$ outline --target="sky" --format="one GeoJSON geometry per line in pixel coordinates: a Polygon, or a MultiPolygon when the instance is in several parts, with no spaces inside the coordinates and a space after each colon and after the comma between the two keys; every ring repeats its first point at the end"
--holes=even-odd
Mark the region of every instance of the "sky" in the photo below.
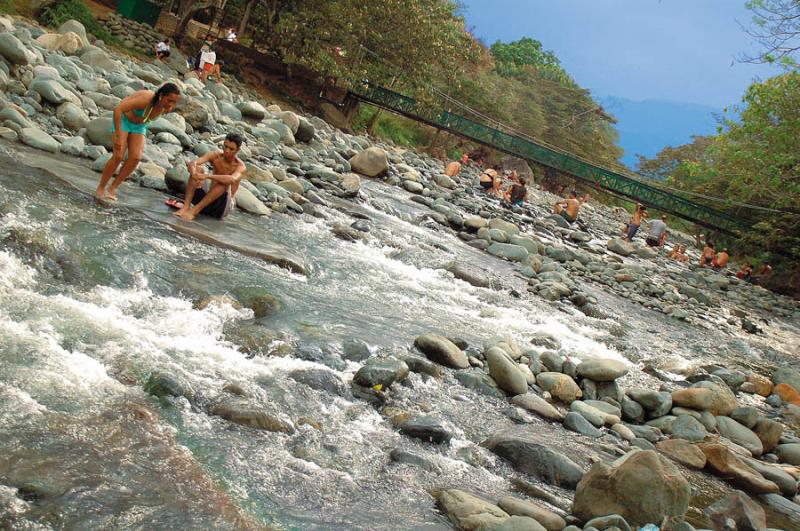
{"type": "Polygon", "coordinates": [[[498,40],[510,42],[526,36],[539,40],[545,49],[555,52],[565,70],[582,86],[590,89],[595,97],[613,96],[637,101],[660,100],[707,105],[719,108],[739,102],[746,89],[755,78],[765,79],[780,72],[779,67],[741,63],[736,59],[743,53],[754,52],[759,48],[739,25],[749,25],[751,13],[743,7],[745,0],[462,0],[467,26],[488,46],[498,40]]]}

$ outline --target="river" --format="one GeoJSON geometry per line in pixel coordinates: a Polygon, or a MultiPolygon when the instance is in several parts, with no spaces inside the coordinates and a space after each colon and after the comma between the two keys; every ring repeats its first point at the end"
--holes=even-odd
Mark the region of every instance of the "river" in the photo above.
{"type": "MultiPolygon", "coordinates": [[[[16,529],[85,528],[258,528],[270,525],[282,529],[450,529],[448,521],[435,510],[429,488],[457,487],[495,497],[511,491],[509,479],[519,475],[478,444],[500,430],[523,429],[563,451],[585,467],[601,450],[538,418],[520,428],[503,412],[508,403],[462,387],[448,370],[441,380],[416,373],[389,391],[390,406],[440,417],[455,436],[449,445],[433,445],[402,436],[374,406],[349,394],[349,382],[359,365],[341,358],[343,340],[364,340],[376,354],[409,352],[417,335],[430,332],[461,338],[475,351],[491,338],[510,337],[522,345],[535,333],[546,332],[559,340],[565,352],[576,357],[612,357],[670,372],[725,356],[760,361],[760,355],[747,340],[671,320],[590,286],[584,287],[611,316],[607,319],[588,318],[568,304],[546,302],[526,292],[526,282],[509,264],[463,244],[451,233],[432,230],[425,221],[427,207],[408,201],[408,193],[373,181],[362,186],[363,203],[320,208],[328,219],[276,214],[264,219],[236,213],[224,222],[227,250],[177,231],[164,209],[99,205],[74,182],[98,178],[90,169],[83,176],[51,159],[51,173],[32,167],[6,147],[0,159],[0,496],[0,521],[16,529]],[[293,435],[238,426],[208,412],[209,406],[231,392],[232,386],[259,407],[295,426],[293,435]],[[252,245],[254,235],[275,248],[287,249],[304,264],[305,275],[236,251],[237,245],[252,245]],[[455,278],[444,267],[453,260],[492,270],[503,289],[478,288],[455,278]],[[158,399],[144,391],[153,373],[173,374],[192,390],[189,397],[158,399]],[[298,381],[297,373],[324,368],[346,383],[348,392],[335,393],[298,381]],[[331,223],[352,224],[354,214],[369,218],[370,233],[360,242],[343,241],[330,231],[331,223]],[[438,465],[435,472],[392,462],[387,453],[395,448],[415,451],[438,465]],[[272,305],[261,317],[233,302],[254,293],[271,295],[272,305]],[[247,337],[261,338],[257,348],[244,349],[247,337]]],[[[126,186],[121,193],[160,204],[157,192],[126,186]]],[[[652,377],[634,370],[624,383],[652,384],[652,377]]],[[[197,227],[212,234],[221,230],[217,221],[204,219],[197,227]]],[[[570,493],[548,487],[568,505],[570,493]]]]}

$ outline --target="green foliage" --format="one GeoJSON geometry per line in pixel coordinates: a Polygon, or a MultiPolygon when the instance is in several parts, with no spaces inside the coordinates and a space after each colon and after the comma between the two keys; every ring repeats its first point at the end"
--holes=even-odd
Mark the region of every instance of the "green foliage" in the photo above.
{"type": "Polygon", "coordinates": [[[18,13],[17,12],[14,0],[0,0],[0,13],[14,14],[18,13]]]}
{"type": "Polygon", "coordinates": [[[746,32],[762,46],[762,52],[754,57],[744,57],[748,61],[763,63],[778,64],[788,69],[796,69],[798,65],[798,54],[800,50],[800,2],[796,0],[750,0],[745,3],[745,7],[752,12],[751,25],[746,32]]]}
{"type": "Polygon", "coordinates": [[[62,0],[44,9],[40,17],[40,22],[46,25],[56,28],[69,20],[73,19],[83,24],[87,32],[108,43],[114,41],[113,36],[98,23],[83,0],[62,0]]]}
{"type": "MultiPolygon", "coordinates": [[[[430,135],[423,126],[416,122],[388,113],[381,113],[373,127],[376,136],[390,140],[398,145],[413,147],[421,147],[427,145],[430,140],[430,135]]],[[[369,106],[360,106],[357,114],[353,121],[353,130],[358,131],[366,131],[370,122],[379,110],[369,106]]]]}
{"type": "Polygon", "coordinates": [[[523,80],[535,76],[555,81],[574,88],[576,85],[569,75],[561,68],[559,60],[553,52],[543,50],[542,43],[527,36],[517,41],[509,43],[497,42],[491,46],[490,51],[495,61],[495,66],[497,73],[506,78],[515,78],[523,80]]]}
{"type": "Polygon", "coordinates": [[[728,213],[748,219],[756,225],[743,239],[744,251],[752,253],[763,247],[774,253],[800,256],[800,170],[800,72],[789,72],[762,82],[755,82],[748,89],[742,101],[742,106],[725,119],[722,133],[712,138],[696,138],[692,145],[664,149],[654,160],[640,160],[640,167],[655,173],[669,176],[668,183],[690,191],[729,200],[723,207],[728,213]],[[769,209],[765,211],[742,204],[769,209]]]}

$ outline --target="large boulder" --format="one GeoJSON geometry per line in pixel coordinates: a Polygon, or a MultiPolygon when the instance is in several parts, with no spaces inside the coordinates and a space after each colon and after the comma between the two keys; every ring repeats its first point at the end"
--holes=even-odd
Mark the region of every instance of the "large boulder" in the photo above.
{"type": "Polygon", "coordinates": [[[487,252],[495,256],[507,259],[508,261],[522,262],[528,258],[529,253],[527,249],[519,245],[504,243],[498,243],[496,242],[491,244],[487,250],[487,252]]]}
{"type": "Polygon", "coordinates": [[[721,435],[750,451],[754,457],[759,457],[763,452],[763,444],[755,433],[740,423],[726,416],[717,416],[717,429],[721,435]]]}
{"type": "Polygon", "coordinates": [[[566,456],[547,446],[519,436],[500,434],[485,441],[481,444],[499,456],[509,461],[515,469],[538,478],[552,485],[573,489],[577,486],[584,474],[582,468],[566,456]]]}
{"type": "Polygon", "coordinates": [[[700,470],[704,468],[707,461],[704,453],[694,444],[688,441],[681,439],[668,439],[656,443],[657,449],[674,460],[688,467],[700,470]]]}
{"type": "Polygon", "coordinates": [[[451,341],[444,337],[433,334],[424,334],[416,338],[414,343],[417,348],[433,361],[445,366],[458,369],[464,369],[469,367],[469,362],[466,354],[451,341]]]}
{"type": "Polygon", "coordinates": [[[505,496],[498,501],[498,506],[509,514],[512,515],[529,517],[535,520],[548,531],[560,531],[566,527],[566,521],[558,515],[532,502],[511,496],[505,496]]]}
{"type": "Polygon", "coordinates": [[[70,19],[62,24],[56,32],[63,35],[72,34],[77,35],[80,39],[83,46],[87,46],[90,44],[88,40],[85,28],[83,24],[76,20],[70,19]]]}
{"type": "Polygon", "coordinates": [[[382,149],[378,147],[371,147],[354,155],[349,161],[353,171],[369,177],[375,177],[384,174],[388,169],[388,158],[386,152],[382,149]]]}
{"type": "Polygon", "coordinates": [[[730,414],[738,406],[736,397],[728,386],[714,381],[701,381],[692,385],[692,388],[699,388],[708,389],[713,392],[713,398],[709,407],[706,409],[713,414],[725,416],[730,414]]]}
{"type": "Polygon", "coordinates": [[[781,490],[775,483],[767,479],[737,456],[726,445],[715,443],[705,443],[698,445],[706,456],[708,467],[722,477],[726,478],[751,493],[758,494],[777,493],[781,490]]]}
{"type": "Polygon", "coordinates": [[[621,361],[612,359],[588,359],[583,361],[578,365],[577,370],[578,376],[600,382],[613,381],[628,373],[628,365],[621,361]]]}
{"type": "Polygon", "coordinates": [[[261,120],[266,116],[267,112],[261,104],[257,102],[253,101],[246,101],[248,102],[243,102],[238,105],[238,108],[241,113],[243,117],[259,120],[261,120]]]}
{"type": "Polygon", "coordinates": [[[76,96],[70,92],[58,81],[54,79],[42,78],[36,78],[31,84],[30,89],[36,92],[47,102],[55,105],[59,105],[63,103],[77,100],[76,96]]]}
{"type": "Polygon", "coordinates": [[[406,363],[393,357],[378,359],[374,358],[369,360],[354,375],[353,382],[363,387],[373,387],[377,385],[384,389],[389,387],[395,382],[403,381],[409,375],[409,368],[406,363]]]}
{"type": "Polygon", "coordinates": [[[660,522],[667,516],[683,517],[687,510],[691,491],[689,483],[681,474],[677,467],[651,450],[630,452],[610,465],[601,462],[595,463],[591,469],[578,484],[573,504],[572,511],[579,519],[586,520],[611,514],[619,514],[630,524],[638,526],[653,522],[660,522]]]}
{"type": "Polygon", "coordinates": [[[50,33],[41,35],[35,40],[49,51],[60,51],[68,55],[73,55],[84,46],[83,45],[80,36],[73,32],[69,32],[64,34],[50,33]]]}
{"type": "Polygon", "coordinates": [[[64,126],[73,131],[77,131],[88,126],[90,119],[82,109],[82,108],[71,102],[66,102],[58,107],[56,115],[59,120],[64,124],[64,126]]]}
{"type": "Polygon", "coordinates": [[[302,142],[306,143],[311,141],[313,139],[316,132],[315,128],[312,123],[304,118],[300,117],[299,120],[299,124],[296,132],[295,133],[295,138],[297,142],[302,142]]]}
{"type": "Polygon", "coordinates": [[[510,516],[497,506],[483,499],[463,491],[454,489],[432,491],[433,496],[442,510],[448,517],[456,528],[468,530],[489,529],[499,525],[510,516]]]}
{"type": "Polygon", "coordinates": [[[240,186],[235,196],[235,204],[237,208],[246,212],[260,216],[268,216],[271,212],[269,208],[264,205],[255,195],[244,187],[240,186]]]}
{"type": "Polygon", "coordinates": [[[607,246],[608,250],[620,255],[627,257],[635,252],[635,247],[631,243],[624,239],[620,238],[613,238],[608,241],[607,246]]]}
{"type": "Polygon", "coordinates": [[[91,47],[81,55],[80,58],[83,63],[93,67],[97,72],[109,72],[122,71],[123,69],[122,64],[119,62],[110,58],[103,50],[95,47],[91,47]]]}
{"type": "Polygon", "coordinates": [[[0,32],[0,55],[6,58],[10,63],[18,65],[26,65],[34,62],[35,58],[32,52],[30,52],[20,40],[10,32],[0,32]]]}
{"type": "Polygon", "coordinates": [[[283,111],[276,114],[276,117],[288,127],[291,131],[294,136],[299,129],[300,123],[299,117],[293,112],[289,111],[283,111]]]}
{"type": "Polygon", "coordinates": [[[582,391],[575,381],[568,375],[554,372],[543,372],[536,376],[536,383],[545,390],[549,392],[553,397],[565,403],[569,404],[576,400],[582,396],[582,391]]]}
{"type": "Polygon", "coordinates": [[[528,387],[525,375],[511,356],[502,349],[498,347],[492,347],[486,352],[486,356],[489,367],[489,373],[497,383],[499,387],[505,391],[510,395],[521,395],[527,393],[528,387]]]}
{"type": "Polygon", "coordinates": [[[60,143],[45,132],[36,127],[22,128],[19,133],[19,138],[22,143],[35,148],[56,153],[59,151],[60,143]]]}
{"type": "Polygon", "coordinates": [[[702,388],[688,388],[686,389],[680,389],[672,392],[671,395],[673,403],[676,406],[700,410],[706,410],[713,406],[714,401],[713,390],[702,388]]]}
{"type": "Polygon", "coordinates": [[[113,149],[112,133],[111,129],[113,120],[109,117],[101,117],[90,121],[87,126],[87,134],[91,142],[96,145],[101,145],[108,149],[113,149]]]}
{"type": "Polygon", "coordinates": [[[743,492],[736,490],[707,507],[704,512],[716,529],[730,529],[729,524],[732,520],[735,524],[734,529],[743,530],[759,530],[767,528],[767,521],[764,509],[743,492]]]}
{"type": "Polygon", "coordinates": [[[782,384],[788,384],[795,388],[795,390],[800,391],[800,371],[789,368],[779,368],[774,371],[772,380],[775,385],[782,384]]]}
{"type": "Polygon", "coordinates": [[[550,403],[537,395],[528,392],[527,394],[514,396],[511,401],[514,404],[549,420],[559,421],[563,420],[564,415],[550,403]]]}

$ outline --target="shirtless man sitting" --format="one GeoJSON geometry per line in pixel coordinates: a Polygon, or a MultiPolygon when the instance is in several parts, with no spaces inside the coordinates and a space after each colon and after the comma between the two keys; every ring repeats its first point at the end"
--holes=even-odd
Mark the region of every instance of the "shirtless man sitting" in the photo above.
{"type": "Polygon", "coordinates": [[[554,213],[562,216],[570,224],[575,222],[578,218],[581,203],[577,198],[577,192],[573,190],[569,194],[568,198],[564,201],[557,202],[554,206],[554,213]]]}
{"type": "Polygon", "coordinates": [[[245,165],[237,156],[243,140],[239,134],[228,134],[223,144],[223,151],[212,151],[195,160],[188,163],[190,178],[186,185],[185,198],[183,203],[172,200],[168,200],[167,204],[179,209],[175,215],[189,221],[194,220],[198,214],[202,214],[221,219],[229,213],[233,205],[233,199],[237,191],[242,174],[245,170],[245,165]],[[213,169],[213,174],[206,174],[202,167],[206,163],[210,163],[213,169]],[[205,190],[202,185],[207,181],[208,186],[205,190]]]}
{"type": "Polygon", "coordinates": [[[726,268],[729,260],[729,254],[727,249],[725,248],[713,258],[712,263],[713,268],[719,270],[726,268]]]}
{"type": "Polygon", "coordinates": [[[699,265],[702,267],[711,266],[716,254],[715,250],[712,243],[707,241],[701,255],[699,265]]]}

